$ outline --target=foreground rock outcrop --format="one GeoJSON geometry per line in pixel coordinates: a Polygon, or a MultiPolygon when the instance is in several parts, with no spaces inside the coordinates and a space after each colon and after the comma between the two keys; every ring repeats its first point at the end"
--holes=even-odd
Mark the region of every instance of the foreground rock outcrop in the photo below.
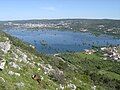
{"type": "Polygon", "coordinates": [[[6,62],[6,61],[0,58],[0,70],[3,70],[5,66],[6,62]]]}
{"type": "Polygon", "coordinates": [[[7,42],[0,42],[0,49],[5,53],[6,53],[10,50],[11,46],[10,41],[5,41],[7,42]]]}

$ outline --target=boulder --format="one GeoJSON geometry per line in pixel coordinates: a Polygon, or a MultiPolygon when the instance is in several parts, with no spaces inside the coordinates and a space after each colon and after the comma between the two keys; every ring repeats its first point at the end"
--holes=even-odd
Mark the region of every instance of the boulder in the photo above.
{"type": "Polygon", "coordinates": [[[8,74],[12,76],[14,75],[19,76],[20,76],[20,73],[16,73],[12,71],[9,71],[8,74]]]}
{"type": "Polygon", "coordinates": [[[12,67],[20,70],[21,69],[19,65],[18,66],[15,62],[11,62],[8,64],[12,67]]]}
{"type": "Polygon", "coordinates": [[[22,82],[18,83],[16,83],[16,85],[18,88],[22,88],[26,85],[22,82]]]}
{"type": "Polygon", "coordinates": [[[6,53],[10,50],[11,46],[10,41],[5,41],[7,42],[0,42],[0,49],[5,53],[6,53]]]}
{"type": "Polygon", "coordinates": [[[76,88],[77,88],[75,84],[70,84],[72,83],[68,84],[68,88],[71,88],[71,90],[76,90],[76,88]]]}
{"type": "Polygon", "coordinates": [[[5,81],[3,77],[0,77],[0,78],[4,83],[5,81]]]}
{"type": "Polygon", "coordinates": [[[3,70],[5,66],[6,62],[6,61],[0,58],[0,70],[3,70]]]}

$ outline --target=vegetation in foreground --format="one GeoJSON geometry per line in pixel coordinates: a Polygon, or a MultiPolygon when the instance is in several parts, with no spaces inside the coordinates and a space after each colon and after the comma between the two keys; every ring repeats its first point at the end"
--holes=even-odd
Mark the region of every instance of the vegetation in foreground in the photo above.
{"type": "Polygon", "coordinates": [[[91,54],[90,55],[83,52],[79,53],[68,53],[52,55],[45,55],[39,54],[31,47],[27,44],[24,43],[18,39],[12,37],[2,32],[0,32],[0,58],[5,62],[5,66],[1,69],[0,74],[0,90],[51,90],[119,90],[120,88],[120,62],[114,61],[107,59],[108,60],[103,60],[103,56],[101,52],[98,51],[98,52],[91,54]],[[8,51],[4,46],[4,50],[2,46],[3,44],[8,47],[9,45],[10,49],[8,51]],[[33,76],[38,76],[37,78],[33,76]]]}

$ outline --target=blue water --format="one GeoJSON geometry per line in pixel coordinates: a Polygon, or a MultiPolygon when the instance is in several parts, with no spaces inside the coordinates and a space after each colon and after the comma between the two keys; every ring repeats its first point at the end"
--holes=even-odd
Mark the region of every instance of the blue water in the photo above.
{"type": "Polygon", "coordinates": [[[120,44],[120,39],[115,39],[112,37],[105,35],[96,36],[90,33],[83,33],[79,32],[65,31],[49,30],[33,30],[17,29],[8,29],[10,30],[6,30],[4,31],[18,38],[35,46],[37,50],[38,51],[42,53],[52,54],[62,52],[68,52],[66,51],[77,52],[85,50],[83,49],[88,49],[92,48],[92,45],[100,46],[109,45],[107,44],[115,45],[120,44]],[[48,45],[43,45],[41,44],[41,40],[44,40],[47,44],[48,45]]]}

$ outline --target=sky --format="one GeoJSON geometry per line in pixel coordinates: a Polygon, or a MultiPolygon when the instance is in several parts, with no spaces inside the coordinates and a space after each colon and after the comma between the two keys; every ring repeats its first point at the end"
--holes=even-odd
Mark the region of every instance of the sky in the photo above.
{"type": "Polygon", "coordinates": [[[0,0],[0,21],[9,20],[20,20],[37,19],[55,19],[72,18],[78,18],[95,19],[120,19],[120,0],[0,0]]]}

